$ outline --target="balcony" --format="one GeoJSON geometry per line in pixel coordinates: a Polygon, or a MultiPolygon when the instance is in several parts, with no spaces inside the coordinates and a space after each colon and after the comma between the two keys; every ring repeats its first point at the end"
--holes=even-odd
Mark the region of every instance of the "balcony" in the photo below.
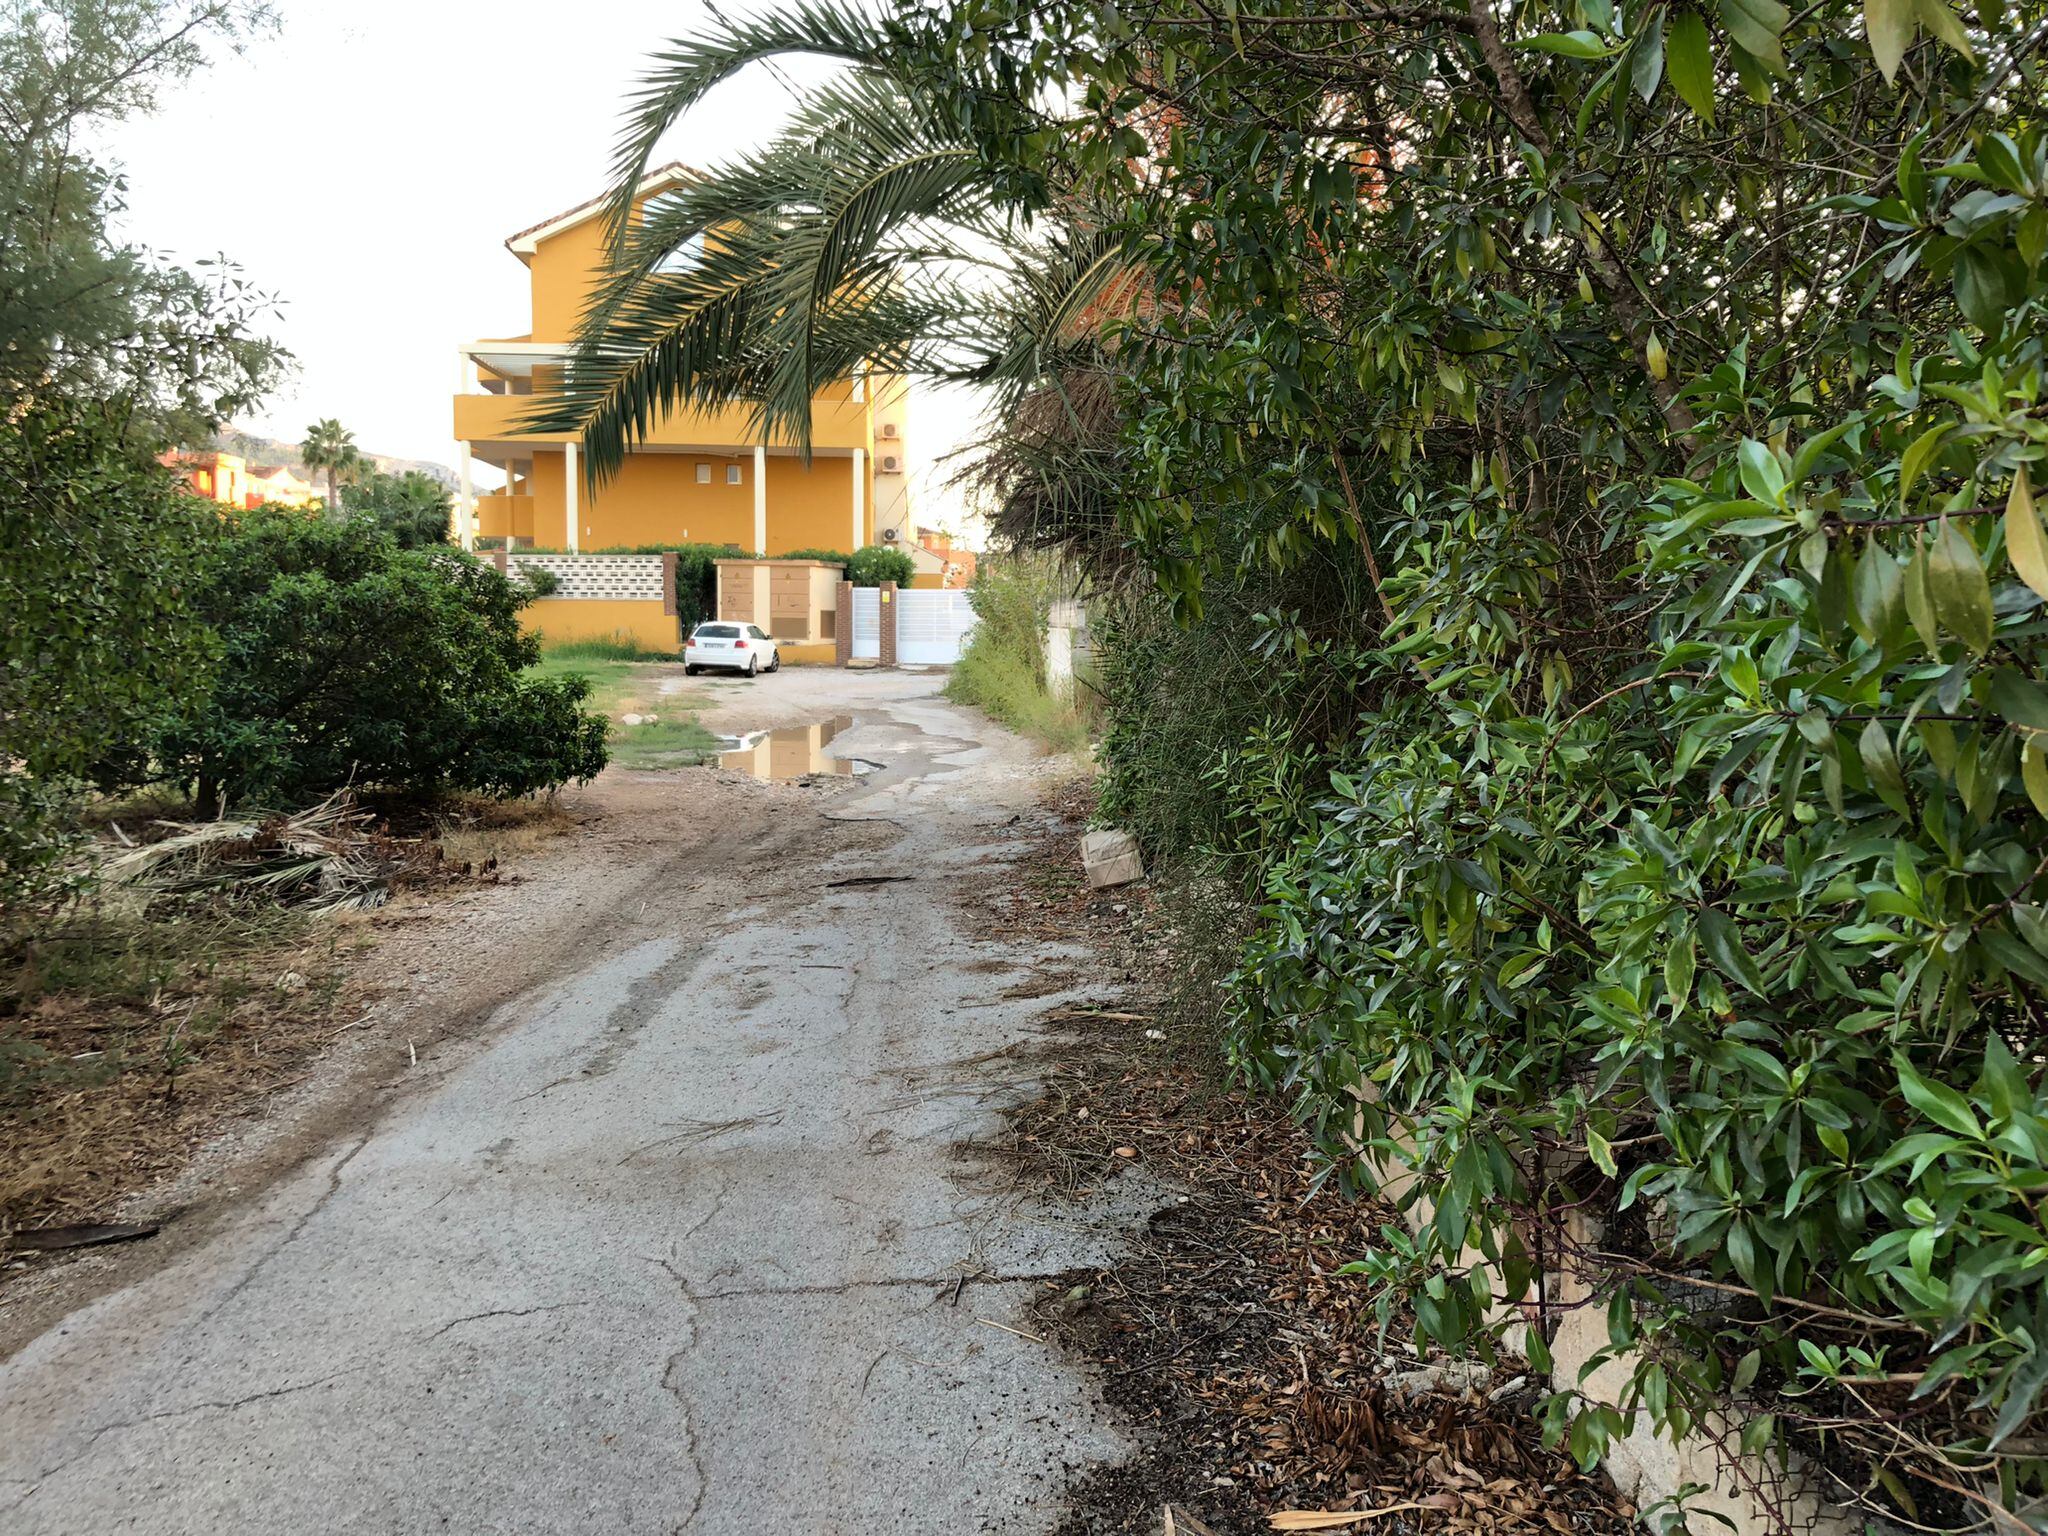
{"type": "Polygon", "coordinates": [[[535,499],[532,495],[500,492],[478,495],[475,499],[477,521],[476,536],[498,538],[510,536],[532,543],[536,536],[534,527],[535,499]]]}
{"type": "MultiPolygon", "coordinates": [[[[534,395],[475,393],[454,396],[454,437],[478,445],[495,442],[542,443],[567,441],[566,435],[537,433],[520,424],[538,403],[534,395]]],[[[713,410],[679,412],[663,420],[647,440],[647,446],[658,448],[730,448],[752,446],[757,440],[749,425],[750,412],[742,405],[713,410]]],[[[813,448],[842,451],[869,448],[869,405],[863,401],[819,399],[813,406],[813,448]]],[[[769,447],[792,446],[785,437],[771,438],[769,447]]]]}

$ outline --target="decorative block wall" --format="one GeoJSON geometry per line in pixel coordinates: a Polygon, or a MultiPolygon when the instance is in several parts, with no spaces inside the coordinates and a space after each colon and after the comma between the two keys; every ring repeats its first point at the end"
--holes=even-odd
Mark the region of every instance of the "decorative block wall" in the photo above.
{"type": "Polygon", "coordinates": [[[505,557],[513,571],[523,567],[537,567],[553,574],[560,584],[552,596],[564,599],[646,600],[663,601],[667,596],[664,581],[664,558],[661,554],[626,555],[527,554],[515,552],[505,557]]]}

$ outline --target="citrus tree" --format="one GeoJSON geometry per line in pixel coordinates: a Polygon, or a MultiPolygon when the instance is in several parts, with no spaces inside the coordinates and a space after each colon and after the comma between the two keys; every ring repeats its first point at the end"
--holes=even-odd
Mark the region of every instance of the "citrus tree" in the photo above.
{"type": "Polygon", "coordinates": [[[527,589],[453,549],[403,548],[393,535],[362,515],[340,524],[292,510],[260,509],[234,521],[211,548],[195,598],[202,615],[219,637],[220,661],[205,696],[167,721],[152,753],[157,774],[197,787],[202,805],[251,804],[275,808],[300,804],[348,784],[427,796],[455,789],[518,796],[593,777],[606,763],[606,721],[581,710],[588,679],[533,677],[540,643],[520,628],[517,613],[531,599],[527,589]]]}

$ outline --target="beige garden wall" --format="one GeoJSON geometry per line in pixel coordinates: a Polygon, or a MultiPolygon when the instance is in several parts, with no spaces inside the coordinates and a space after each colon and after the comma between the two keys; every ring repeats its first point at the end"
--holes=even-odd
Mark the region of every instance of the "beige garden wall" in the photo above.
{"type": "MultiPolygon", "coordinates": [[[[1604,1466],[1611,1479],[1640,1509],[1673,1497],[1690,1484],[1704,1490],[1687,1498],[1688,1528],[1700,1535],[1771,1536],[1780,1530],[1780,1518],[1803,1536],[1856,1536],[1864,1523],[1820,1498],[1795,1464],[1789,1472],[1730,1454],[1739,1441],[1740,1422],[1718,1421],[1675,1442],[1655,1434],[1644,1412],[1629,1435],[1611,1445],[1604,1466]]],[[[1590,1399],[1621,1409],[1639,1355],[1625,1351],[1589,1370],[1589,1362],[1608,1345],[1606,1294],[1567,1263],[1548,1268],[1540,1277],[1547,1309],[1557,1320],[1550,1343],[1553,1389],[1576,1389],[1590,1399]]],[[[1512,1323],[1505,1340],[1510,1348],[1523,1348],[1535,1297],[1527,1296],[1501,1303],[1492,1320],[1512,1323]]],[[[1369,1159],[1388,1199],[1397,1203],[1413,1189],[1417,1177],[1404,1166],[1391,1166],[1369,1159]]],[[[1407,1209],[1404,1219],[1411,1232],[1419,1232],[1434,1220],[1436,1205],[1424,1194],[1407,1209]]],[[[1579,1250],[1597,1247],[1599,1233],[1574,1212],[1567,1247],[1579,1250]]],[[[1486,1256],[1469,1247],[1461,1256],[1461,1266],[1488,1268],[1486,1256]]]]}

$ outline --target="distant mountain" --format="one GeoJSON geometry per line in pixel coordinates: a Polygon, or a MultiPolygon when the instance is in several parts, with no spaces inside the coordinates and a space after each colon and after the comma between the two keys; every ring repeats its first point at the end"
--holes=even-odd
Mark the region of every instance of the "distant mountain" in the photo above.
{"type": "MultiPolygon", "coordinates": [[[[215,450],[239,455],[254,464],[281,465],[324,487],[324,477],[308,470],[296,444],[230,428],[216,435],[211,447],[215,450]]],[[[382,473],[400,475],[408,471],[417,471],[430,477],[451,490],[457,487],[458,478],[454,470],[437,462],[380,455],[365,451],[365,457],[382,473]]]]}

